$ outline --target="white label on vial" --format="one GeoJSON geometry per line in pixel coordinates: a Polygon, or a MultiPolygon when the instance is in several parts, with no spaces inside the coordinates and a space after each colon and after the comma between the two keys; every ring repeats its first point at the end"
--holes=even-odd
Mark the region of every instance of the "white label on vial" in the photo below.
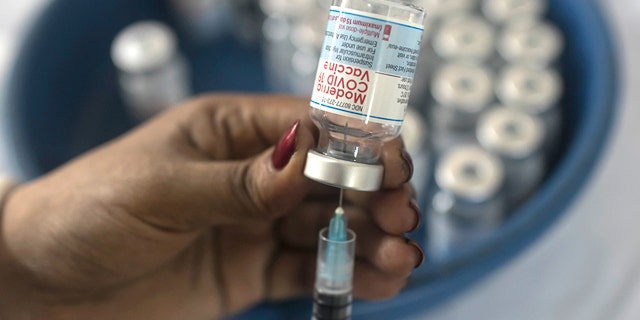
{"type": "Polygon", "coordinates": [[[400,125],[403,120],[415,71],[417,67],[420,44],[424,26],[388,18],[383,16],[333,6],[330,12],[310,106],[325,111],[370,122],[393,125],[400,125]]]}

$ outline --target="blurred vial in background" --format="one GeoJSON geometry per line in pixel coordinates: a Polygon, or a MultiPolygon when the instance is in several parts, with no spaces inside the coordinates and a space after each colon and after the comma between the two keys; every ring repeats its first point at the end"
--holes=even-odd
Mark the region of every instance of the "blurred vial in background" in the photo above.
{"type": "Polygon", "coordinates": [[[463,12],[467,12],[471,11],[475,8],[476,4],[476,0],[417,0],[413,2],[415,2],[423,7],[427,15],[433,19],[437,19],[448,16],[463,12]]]}
{"type": "Polygon", "coordinates": [[[265,59],[270,78],[272,89],[279,92],[286,92],[301,95],[308,95],[314,83],[320,51],[324,38],[324,31],[331,1],[317,0],[260,0],[259,5],[265,17],[262,26],[262,34],[265,59]]]}
{"type": "MultiPolygon", "coordinates": [[[[262,28],[263,36],[265,40],[264,52],[267,68],[269,71],[269,83],[274,90],[280,92],[290,92],[289,87],[292,75],[291,68],[291,54],[294,50],[293,45],[289,40],[292,27],[291,23],[285,15],[279,14],[271,14],[266,17],[262,28]]],[[[310,84],[310,88],[313,84],[313,83],[310,84]]]]}
{"type": "Polygon", "coordinates": [[[160,22],[152,21],[142,21],[127,27],[117,35],[112,45],[111,52],[112,59],[119,72],[118,77],[122,97],[131,114],[139,120],[143,120],[170,107],[188,97],[191,92],[187,62],[180,53],[178,48],[177,39],[173,31],[166,25],[160,22]]]}
{"type": "Polygon", "coordinates": [[[445,260],[460,250],[470,245],[478,243],[487,237],[501,225],[505,214],[505,201],[503,192],[504,176],[503,165],[499,159],[476,145],[462,145],[453,147],[440,156],[435,169],[436,190],[432,199],[429,214],[429,226],[428,239],[430,254],[435,262],[445,260]]]}
{"type": "Polygon", "coordinates": [[[494,34],[493,27],[486,22],[482,17],[476,15],[460,14],[445,19],[440,26],[433,38],[433,47],[436,54],[444,60],[453,60],[462,61],[475,64],[481,64],[488,60],[494,53],[494,34]]]}
{"type": "MultiPolygon", "coordinates": [[[[433,47],[433,40],[435,33],[440,27],[441,21],[448,17],[471,12],[475,6],[477,0],[413,0],[412,2],[424,9],[426,14],[425,23],[425,32],[424,30],[421,46],[421,53],[419,59],[418,67],[414,79],[414,88],[428,88],[429,84],[432,80],[432,75],[443,61],[437,57],[433,47]]],[[[415,105],[422,105],[426,97],[423,90],[413,90],[411,95],[410,102],[415,105]]]]}
{"type": "Polygon", "coordinates": [[[434,101],[428,112],[431,130],[431,144],[434,152],[438,153],[452,145],[461,143],[470,142],[475,138],[475,127],[478,117],[494,100],[494,88],[492,72],[486,67],[481,65],[468,65],[461,63],[450,63],[443,66],[436,75],[430,86],[434,101]]]}
{"type": "Polygon", "coordinates": [[[541,69],[517,65],[513,65],[505,68],[501,73],[496,90],[497,95],[500,101],[505,105],[516,108],[532,115],[538,116],[543,121],[547,137],[545,144],[545,149],[549,152],[553,152],[558,145],[558,141],[561,131],[561,111],[558,104],[563,92],[563,85],[561,77],[556,70],[546,68],[541,69]]]}
{"type": "Polygon", "coordinates": [[[206,44],[219,38],[230,32],[232,20],[231,0],[169,0],[170,5],[177,19],[180,26],[184,29],[186,34],[196,42],[202,44],[206,44]]]}
{"type": "Polygon", "coordinates": [[[557,61],[564,47],[564,41],[558,29],[551,24],[530,19],[526,19],[511,22],[507,24],[497,44],[497,49],[502,59],[508,63],[534,66],[545,67],[557,61]]]}
{"type": "Polygon", "coordinates": [[[482,11],[487,19],[497,25],[502,25],[509,21],[516,21],[525,18],[539,18],[546,12],[547,6],[547,0],[484,0],[482,3],[482,11]]]}
{"type": "MultiPolygon", "coordinates": [[[[260,0],[260,6],[264,12],[268,15],[273,14],[281,14],[293,17],[294,16],[301,15],[306,16],[309,11],[313,11],[316,4],[320,3],[320,1],[310,0],[260,0]]],[[[331,2],[327,0],[326,2],[331,2]]]]}
{"type": "Polygon", "coordinates": [[[513,208],[531,196],[540,184],[545,173],[545,159],[541,151],[545,135],[543,122],[537,117],[527,114],[517,109],[501,106],[496,106],[481,116],[477,128],[477,137],[480,144],[484,149],[500,157],[503,163],[506,175],[505,192],[509,207],[513,208]]]}
{"type": "Polygon", "coordinates": [[[411,182],[416,192],[418,203],[422,202],[422,197],[427,193],[427,184],[431,176],[430,165],[430,154],[428,146],[429,131],[425,118],[414,108],[410,106],[407,110],[401,131],[401,136],[404,142],[407,151],[412,158],[414,165],[414,172],[411,182]]]}
{"type": "Polygon", "coordinates": [[[226,0],[231,2],[232,11],[231,18],[233,21],[231,25],[231,34],[235,35],[236,39],[245,44],[254,45],[258,45],[262,38],[262,24],[264,20],[264,14],[261,8],[258,0],[226,0]]]}

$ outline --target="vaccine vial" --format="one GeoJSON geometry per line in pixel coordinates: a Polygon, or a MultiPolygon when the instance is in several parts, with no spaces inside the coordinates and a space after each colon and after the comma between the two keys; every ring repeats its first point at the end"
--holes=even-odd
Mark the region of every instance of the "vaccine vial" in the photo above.
{"type": "Polygon", "coordinates": [[[463,12],[468,12],[472,11],[475,5],[477,0],[420,0],[421,3],[424,9],[429,15],[429,19],[436,19],[452,15],[463,12]]]}
{"type": "MultiPolygon", "coordinates": [[[[434,19],[430,17],[425,19],[425,27],[422,38],[420,50],[420,54],[418,58],[418,64],[412,86],[414,88],[428,88],[431,80],[431,76],[441,63],[441,59],[438,58],[433,49],[432,42],[435,30],[437,25],[434,19]]],[[[424,90],[412,90],[410,96],[410,104],[417,106],[422,105],[428,98],[428,91],[424,90]]]]}
{"type": "Polygon", "coordinates": [[[421,198],[427,191],[427,183],[431,177],[430,162],[431,154],[429,148],[429,128],[423,115],[410,105],[405,116],[404,122],[401,131],[401,135],[407,151],[410,155],[414,164],[414,170],[411,182],[418,196],[418,203],[421,203],[421,198]]]}
{"type": "Polygon", "coordinates": [[[487,18],[496,25],[503,25],[509,21],[517,21],[522,19],[539,18],[546,12],[547,6],[547,0],[484,0],[482,3],[482,11],[487,18]]]}
{"type": "Polygon", "coordinates": [[[176,37],[173,31],[166,25],[160,22],[152,21],[142,21],[127,27],[117,35],[112,45],[111,52],[112,59],[118,71],[118,76],[122,97],[133,116],[139,120],[143,120],[152,116],[187,98],[191,92],[187,63],[179,51],[176,37]]]}
{"type": "Polygon", "coordinates": [[[516,108],[530,114],[538,116],[544,123],[546,133],[545,150],[554,150],[557,146],[557,140],[561,132],[561,111],[558,105],[560,99],[563,93],[563,85],[561,77],[556,70],[548,68],[536,68],[518,65],[513,65],[505,68],[500,75],[496,91],[499,100],[505,105],[516,108]]]}
{"type": "Polygon", "coordinates": [[[324,42],[322,47],[310,104],[310,116],[320,132],[318,147],[308,154],[305,170],[305,176],[322,183],[342,188],[369,191],[378,190],[382,182],[383,168],[379,161],[381,155],[383,143],[398,136],[409,100],[410,90],[417,65],[423,30],[424,10],[406,2],[383,0],[334,0],[330,9],[324,42]]]}
{"type": "Polygon", "coordinates": [[[494,88],[492,72],[486,67],[481,65],[471,65],[455,62],[444,65],[435,75],[431,85],[431,92],[434,102],[433,106],[430,113],[430,118],[434,127],[456,129],[467,129],[474,126],[478,116],[494,99],[494,88]]]}
{"type": "Polygon", "coordinates": [[[506,175],[505,188],[505,194],[510,207],[515,207],[531,196],[542,181],[545,170],[545,158],[541,151],[545,137],[544,126],[541,120],[537,117],[516,109],[502,106],[496,106],[480,117],[477,128],[477,137],[480,145],[485,149],[500,157],[504,165],[506,175]]]}
{"type": "Polygon", "coordinates": [[[485,66],[468,64],[457,62],[453,62],[445,65],[437,72],[431,85],[431,92],[436,104],[443,106],[446,110],[432,118],[439,118],[436,122],[443,123],[441,120],[452,126],[458,125],[466,127],[470,121],[474,121],[477,115],[494,100],[494,94],[493,73],[485,66]]]}
{"type": "Polygon", "coordinates": [[[262,30],[264,42],[262,46],[272,89],[279,92],[286,92],[298,95],[308,95],[309,89],[314,85],[320,51],[325,38],[324,29],[326,22],[326,13],[329,9],[330,1],[314,0],[299,0],[293,1],[271,0],[262,0],[258,3],[265,14],[262,30]]]}
{"type": "Polygon", "coordinates": [[[441,156],[436,166],[435,179],[437,189],[431,201],[429,220],[428,241],[431,255],[436,262],[446,260],[470,245],[477,243],[485,239],[501,225],[506,210],[503,191],[504,179],[504,169],[500,159],[475,144],[454,146],[441,156]]]}
{"type": "Polygon", "coordinates": [[[489,23],[480,16],[468,14],[462,14],[447,18],[443,21],[433,39],[433,44],[434,50],[438,56],[446,60],[454,60],[480,64],[484,62],[493,55],[495,38],[493,28],[489,23]]]}
{"type": "Polygon", "coordinates": [[[261,9],[268,15],[273,14],[281,14],[289,16],[306,15],[307,11],[312,10],[313,6],[315,5],[314,0],[260,0],[259,4],[261,9]]]}
{"type": "Polygon", "coordinates": [[[262,26],[262,31],[264,42],[264,57],[268,72],[270,86],[273,91],[283,92],[287,92],[289,88],[291,53],[295,50],[292,45],[288,40],[290,36],[292,28],[291,22],[285,15],[279,14],[271,14],[266,17],[262,26]]]}
{"type": "Polygon", "coordinates": [[[475,126],[479,116],[494,100],[494,82],[492,73],[486,66],[452,62],[442,67],[436,74],[431,84],[431,91],[434,101],[428,112],[432,130],[431,145],[434,152],[440,153],[452,145],[471,142],[475,139],[475,126]]]}
{"type": "Polygon", "coordinates": [[[497,49],[500,55],[506,62],[514,64],[520,64],[544,67],[554,63],[558,58],[563,50],[564,42],[561,34],[556,27],[548,23],[530,19],[526,19],[509,23],[504,30],[498,42],[497,49]]]}

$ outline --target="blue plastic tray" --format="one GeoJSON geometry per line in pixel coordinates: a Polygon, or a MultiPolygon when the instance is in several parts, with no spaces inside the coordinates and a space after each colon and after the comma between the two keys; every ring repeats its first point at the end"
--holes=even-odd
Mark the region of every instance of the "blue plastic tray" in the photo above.
{"type": "MultiPolygon", "coordinates": [[[[151,0],[138,1],[118,0],[93,1],[77,0],[58,0],[52,2],[33,27],[22,47],[10,81],[7,104],[10,112],[4,118],[11,131],[11,145],[15,150],[22,175],[28,179],[45,173],[91,147],[106,141],[130,129],[135,123],[127,114],[119,98],[114,70],[109,57],[109,48],[116,33],[130,23],[143,19],[158,19],[173,23],[161,1],[151,0]]],[[[441,265],[428,264],[416,272],[410,285],[400,296],[390,301],[371,303],[358,302],[354,309],[354,319],[395,319],[425,311],[451,297],[504,264],[528,246],[555,222],[587,181],[602,152],[615,115],[618,80],[612,36],[596,4],[592,1],[550,0],[550,17],[564,32],[567,44],[562,63],[567,93],[564,99],[566,124],[563,151],[552,172],[539,192],[516,212],[505,225],[488,241],[441,265]]],[[[195,70],[194,83],[196,91],[268,91],[259,48],[242,44],[229,37],[206,47],[192,46],[185,42],[183,47],[195,70]]],[[[297,300],[284,303],[261,305],[238,319],[304,319],[311,313],[309,300],[297,300]]]]}

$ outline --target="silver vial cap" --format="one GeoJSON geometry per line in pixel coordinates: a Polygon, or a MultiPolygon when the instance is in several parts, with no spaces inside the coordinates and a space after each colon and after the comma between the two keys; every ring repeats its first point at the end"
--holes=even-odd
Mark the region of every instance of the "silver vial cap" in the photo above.
{"type": "Polygon", "coordinates": [[[479,142],[484,148],[501,156],[512,159],[524,159],[539,151],[544,141],[544,125],[539,118],[513,108],[499,106],[485,113],[479,120],[477,128],[477,137],[479,142]]]}
{"type": "Polygon", "coordinates": [[[484,14],[488,19],[496,24],[502,24],[511,20],[518,20],[522,18],[537,18],[542,16],[546,10],[547,6],[547,0],[484,0],[482,6],[482,10],[484,14]]]}
{"type": "Polygon", "coordinates": [[[550,69],[540,69],[523,66],[512,66],[505,69],[502,73],[496,91],[498,98],[506,105],[520,108],[528,113],[539,115],[554,108],[558,102],[563,92],[563,86],[561,78],[557,71],[550,69]]]}
{"type": "Polygon", "coordinates": [[[456,59],[460,59],[478,63],[484,61],[493,53],[494,47],[494,33],[491,26],[481,17],[474,15],[461,14],[447,19],[441,25],[439,30],[434,37],[433,44],[435,52],[442,58],[451,60],[456,59]]]}
{"type": "Polygon", "coordinates": [[[550,24],[533,20],[522,20],[510,23],[502,34],[497,46],[499,52],[503,59],[512,63],[517,63],[544,66],[556,60],[562,52],[564,46],[562,37],[558,29],[550,24]]]}
{"type": "Polygon", "coordinates": [[[505,179],[503,166],[500,160],[478,146],[469,144],[454,147],[443,154],[436,168],[436,183],[441,190],[448,192],[461,199],[474,202],[483,202],[492,198],[499,192],[503,185],[505,179]]]}
{"type": "Polygon", "coordinates": [[[340,188],[362,191],[376,191],[380,189],[384,173],[384,168],[382,165],[370,164],[365,164],[337,159],[320,153],[314,150],[310,150],[307,155],[307,159],[304,171],[305,176],[315,181],[328,185],[340,188]]]}
{"type": "Polygon", "coordinates": [[[144,73],[162,67],[170,62],[177,55],[177,39],[174,33],[166,24],[155,21],[143,21],[131,25],[127,27],[117,35],[112,46],[111,51],[112,59],[117,68],[126,73],[144,73]]]}
{"type": "Polygon", "coordinates": [[[491,73],[487,67],[478,65],[467,65],[460,63],[452,63],[444,66],[436,75],[431,87],[432,94],[436,101],[444,107],[453,108],[468,113],[475,113],[479,112],[483,109],[494,99],[493,78],[491,73]]]}

